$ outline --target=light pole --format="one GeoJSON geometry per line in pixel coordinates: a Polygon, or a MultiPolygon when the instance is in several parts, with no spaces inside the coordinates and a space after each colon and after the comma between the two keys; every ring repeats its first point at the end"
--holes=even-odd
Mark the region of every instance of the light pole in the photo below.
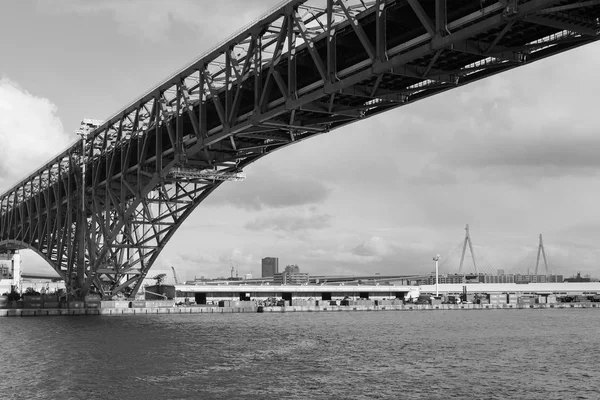
{"type": "Polygon", "coordinates": [[[85,175],[86,171],[85,156],[86,149],[85,148],[86,143],[87,133],[81,130],[78,134],[81,136],[82,140],[82,151],[81,155],[82,175],[82,211],[85,215],[85,175]]]}
{"type": "MultiPolygon", "coordinates": [[[[82,138],[81,159],[81,170],[82,174],[81,179],[81,214],[80,221],[81,225],[79,228],[79,251],[77,263],[78,263],[77,271],[78,289],[81,289],[84,283],[85,265],[85,250],[86,224],[87,215],[86,217],[85,196],[85,186],[86,166],[85,159],[87,134],[88,134],[86,127],[82,126],[83,129],[81,129],[76,133],[82,138]]],[[[81,291],[78,295],[82,295],[81,291]]]]}
{"type": "Polygon", "coordinates": [[[439,280],[438,265],[440,256],[438,253],[433,259],[435,262],[435,266],[436,292],[436,298],[439,297],[439,290],[438,288],[439,280]]]}
{"type": "MultiPolygon", "coordinates": [[[[87,230],[87,221],[85,188],[86,180],[86,147],[88,140],[93,144],[94,137],[93,132],[103,124],[103,121],[84,118],[81,122],[80,128],[75,132],[82,138],[81,145],[81,215],[79,219],[78,230],[77,234],[79,245],[77,260],[77,285],[81,295],[83,295],[82,288],[89,289],[85,287],[85,277],[86,270],[85,261],[85,253],[87,230]]],[[[72,276],[69,278],[72,280],[72,276]]]]}

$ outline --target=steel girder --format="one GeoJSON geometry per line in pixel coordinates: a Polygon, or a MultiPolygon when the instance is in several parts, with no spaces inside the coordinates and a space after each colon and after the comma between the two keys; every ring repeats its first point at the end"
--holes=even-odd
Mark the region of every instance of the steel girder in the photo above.
{"type": "Polygon", "coordinates": [[[78,143],[0,196],[0,248],[32,248],[41,255],[65,278],[70,289],[85,295],[93,286],[106,295],[135,294],[163,247],[193,210],[224,181],[216,179],[188,178],[173,174],[174,168],[235,172],[276,149],[412,102],[598,40],[600,1],[548,0],[451,1],[335,0],[291,0],[277,7],[129,105],[94,130],[83,151],[78,143]],[[82,180],[82,157],[88,169],[82,180]]]}

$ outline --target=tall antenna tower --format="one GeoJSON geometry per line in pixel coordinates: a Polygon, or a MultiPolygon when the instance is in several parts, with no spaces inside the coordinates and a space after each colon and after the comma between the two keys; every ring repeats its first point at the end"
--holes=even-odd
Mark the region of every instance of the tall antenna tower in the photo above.
{"type": "Polygon", "coordinates": [[[459,271],[457,272],[461,273],[466,251],[467,243],[468,245],[471,253],[473,264],[475,271],[473,272],[478,273],[477,267],[474,254],[471,240],[470,235],[469,226],[467,223],[465,230],[466,232],[464,241],[463,246],[460,263],[459,266],[459,271]]]}
{"type": "Polygon", "coordinates": [[[535,270],[535,275],[538,275],[538,269],[540,258],[540,253],[543,257],[543,261],[544,261],[546,275],[549,275],[548,268],[548,266],[546,258],[545,251],[543,243],[542,234],[540,234],[539,237],[539,241],[537,257],[536,265],[535,270]]]}

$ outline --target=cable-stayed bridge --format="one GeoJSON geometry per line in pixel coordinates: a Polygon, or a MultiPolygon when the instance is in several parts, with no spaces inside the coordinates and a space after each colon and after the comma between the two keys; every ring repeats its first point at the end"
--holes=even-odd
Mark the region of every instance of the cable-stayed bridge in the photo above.
{"type": "Polygon", "coordinates": [[[439,271],[440,275],[477,275],[481,274],[486,275],[543,275],[547,276],[554,275],[560,272],[560,268],[553,262],[552,258],[547,256],[546,251],[541,233],[539,236],[539,241],[537,246],[532,248],[525,256],[516,263],[508,266],[498,265],[493,261],[491,262],[486,258],[484,249],[480,246],[473,244],[470,233],[469,225],[466,225],[464,239],[456,246],[440,258],[439,271]]]}
{"type": "Polygon", "coordinates": [[[439,267],[440,273],[444,275],[457,274],[480,274],[497,275],[497,268],[486,259],[483,255],[480,247],[474,245],[472,241],[468,223],[465,228],[465,237],[459,244],[442,257],[439,267]]]}
{"type": "Polygon", "coordinates": [[[556,257],[553,257],[552,252],[548,253],[547,254],[542,235],[540,233],[537,247],[532,246],[531,250],[520,260],[509,269],[505,271],[510,274],[537,275],[549,275],[558,274],[565,270],[564,266],[556,262],[556,257]]]}
{"type": "Polygon", "coordinates": [[[101,123],[90,122],[91,130],[77,143],[15,185],[0,197],[0,250],[33,249],[64,277],[70,292],[80,297],[95,288],[108,297],[121,293],[133,295],[173,233],[208,195],[225,181],[241,179],[243,167],[276,150],[345,125],[598,40],[600,25],[600,1],[566,0],[314,0],[293,0],[283,3],[208,52],[101,123]]]}

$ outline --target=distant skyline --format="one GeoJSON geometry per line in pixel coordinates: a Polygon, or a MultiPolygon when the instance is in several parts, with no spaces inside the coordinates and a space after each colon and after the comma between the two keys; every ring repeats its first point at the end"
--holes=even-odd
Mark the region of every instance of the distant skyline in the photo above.
{"type": "MultiPolygon", "coordinates": [[[[245,182],[226,182],[199,207],[165,247],[154,268],[159,271],[175,266],[180,280],[229,275],[230,259],[238,265],[241,277],[248,272],[259,277],[263,257],[279,257],[280,265],[297,264],[304,273],[353,275],[430,273],[434,265],[431,257],[439,253],[443,259],[463,240],[465,224],[469,223],[475,248],[493,268],[507,271],[529,254],[536,255],[539,233],[543,233],[550,266],[567,277],[578,272],[599,277],[600,189],[598,174],[600,163],[600,115],[596,101],[600,81],[594,78],[600,69],[600,43],[595,43],[402,107],[284,149],[248,167],[245,182]]],[[[240,0],[221,1],[175,0],[86,1],[82,0],[8,0],[0,13],[0,192],[5,191],[78,138],[74,132],[83,118],[105,119],[280,1],[240,0]]],[[[28,251],[23,254],[24,270],[29,273],[52,271],[35,253],[28,251]]]]}

